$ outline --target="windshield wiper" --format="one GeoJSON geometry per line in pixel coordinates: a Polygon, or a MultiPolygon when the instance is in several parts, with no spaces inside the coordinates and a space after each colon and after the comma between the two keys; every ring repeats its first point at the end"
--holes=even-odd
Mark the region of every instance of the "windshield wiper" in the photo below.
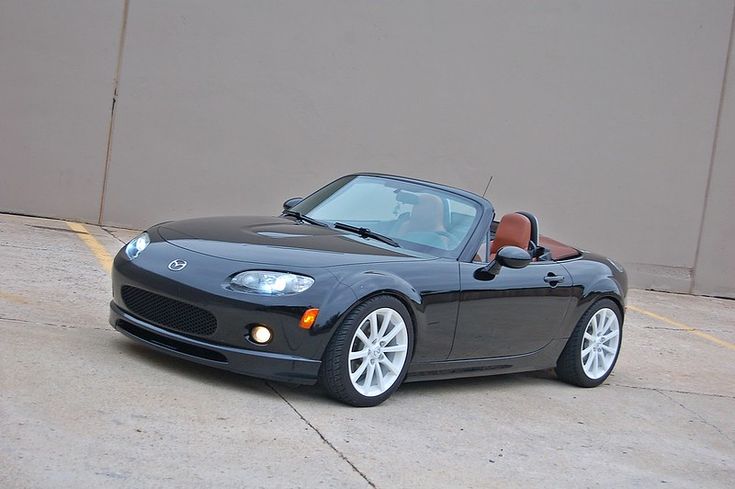
{"type": "Polygon", "coordinates": [[[345,223],[339,222],[334,222],[334,228],[339,229],[350,231],[355,233],[359,235],[364,238],[372,238],[377,240],[388,244],[395,247],[401,247],[398,243],[390,237],[374,232],[367,228],[353,226],[345,223]]]}
{"type": "Polygon", "coordinates": [[[293,216],[298,220],[304,222],[308,222],[308,223],[323,227],[329,227],[326,223],[321,222],[297,211],[292,210],[288,209],[282,212],[283,215],[293,216]]]}

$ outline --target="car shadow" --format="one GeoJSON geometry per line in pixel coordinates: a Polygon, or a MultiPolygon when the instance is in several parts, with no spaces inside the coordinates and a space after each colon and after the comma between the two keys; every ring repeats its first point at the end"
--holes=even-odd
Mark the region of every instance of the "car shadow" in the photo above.
{"type": "Polygon", "coordinates": [[[169,373],[214,385],[234,389],[243,389],[256,394],[262,394],[272,398],[274,394],[264,380],[251,377],[204,365],[167,355],[138,344],[124,338],[116,338],[117,347],[126,355],[130,357],[135,361],[143,361],[169,373]]]}
{"type": "MultiPolygon", "coordinates": [[[[114,339],[121,351],[136,360],[146,362],[169,373],[229,389],[243,390],[251,394],[265,397],[282,396],[308,398],[311,402],[319,404],[337,403],[328,398],[323,388],[318,385],[302,385],[264,380],[207,366],[170,356],[122,338],[114,339]]],[[[424,397],[428,395],[440,397],[449,392],[455,395],[463,392],[484,391],[495,389],[520,387],[529,383],[556,381],[557,379],[553,369],[539,371],[441,380],[435,380],[404,383],[395,395],[405,399],[419,396],[424,397]]]]}

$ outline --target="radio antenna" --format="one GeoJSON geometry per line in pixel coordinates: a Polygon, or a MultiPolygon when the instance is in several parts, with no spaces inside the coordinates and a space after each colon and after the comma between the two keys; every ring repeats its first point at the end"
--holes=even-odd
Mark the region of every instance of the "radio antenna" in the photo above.
{"type": "Polygon", "coordinates": [[[483,199],[485,197],[488,190],[492,181],[494,176],[491,176],[482,195],[483,199]]]}

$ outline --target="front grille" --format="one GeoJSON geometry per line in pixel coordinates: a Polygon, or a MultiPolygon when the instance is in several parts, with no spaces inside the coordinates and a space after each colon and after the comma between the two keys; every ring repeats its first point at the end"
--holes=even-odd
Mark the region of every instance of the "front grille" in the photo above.
{"type": "Polygon", "coordinates": [[[192,305],[172,299],[138,288],[130,286],[123,286],[121,292],[124,303],[130,311],[144,319],[163,327],[184,333],[202,336],[212,335],[216,330],[217,324],[216,319],[210,312],[192,305]]]}

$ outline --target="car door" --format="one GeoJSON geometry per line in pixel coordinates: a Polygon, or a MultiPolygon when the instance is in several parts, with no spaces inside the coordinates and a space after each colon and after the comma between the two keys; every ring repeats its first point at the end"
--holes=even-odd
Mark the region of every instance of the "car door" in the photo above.
{"type": "Polygon", "coordinates": [[[555,262],[534,262],[521,269],[504,268],[491,280],[481,280],[475,277],[475,271],[483,265],[476,263],[460,263],[460,302],[455,337],[449,359],[471,359],[519,355],[536,351],[548,344],[557,334],[570,303],[573,289],[571,277],[563,266],[555,262]]]}

